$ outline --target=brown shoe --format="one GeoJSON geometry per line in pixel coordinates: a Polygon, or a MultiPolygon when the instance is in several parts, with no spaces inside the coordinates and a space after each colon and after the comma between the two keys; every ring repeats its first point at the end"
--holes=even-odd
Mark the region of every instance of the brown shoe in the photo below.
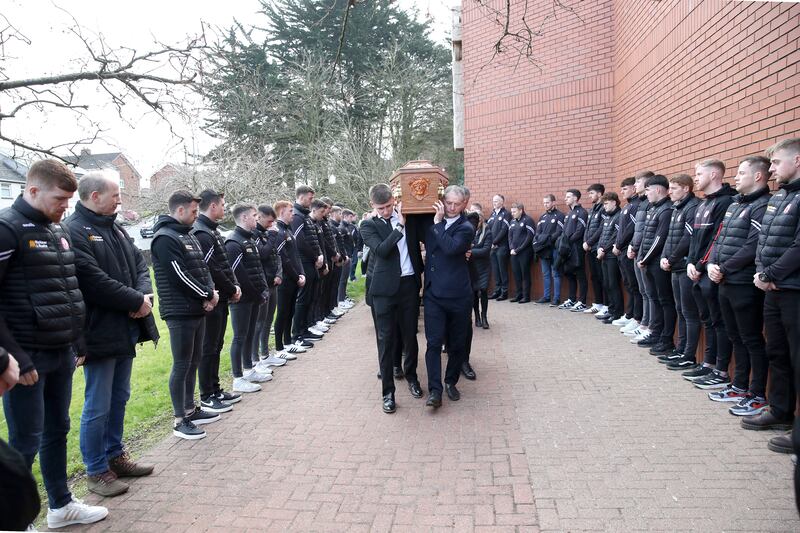
{"type": "Polygon", "coordinates": [[[119,477],[138,477],[150,475],[154,469],[154,465],[145,464],[134,462],[126,451],[121,455],[109,461],[110,469],[119,477]]]}
{"type": "Polygon", "coordinates": [[[768,448],[772,451],[779,453],[791,454],[793,451],[792,432],[790,431],[784,434],[774,437],[768,441],[768,448]]]}
{"type": "Polygon", "coordinates": [[[780,420],[768,409],[757,415],[743,417],[741,421],[741,427],[745,429],[754,430],[768,430],[772,429],[781,430],[791,430],[793,422],[791,419],[785,420],[780,420]]]}
{"type": "Polygon", "coordinates": [[[87,479],[88,488],[90,491],[105,497],[113,497],[124,493],[128,491],[129,485],[119,480],[114,472],[109,470],[98,475],[90,475],[87,479]]]}

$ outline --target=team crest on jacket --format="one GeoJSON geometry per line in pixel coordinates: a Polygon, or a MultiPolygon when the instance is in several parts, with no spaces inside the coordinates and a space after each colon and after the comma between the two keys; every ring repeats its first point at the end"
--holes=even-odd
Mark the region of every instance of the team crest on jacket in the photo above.
{"type": "Polygon", "coordinates": [[[549,222],[554,223],[555,222],[555,218],[554,218],[549,222]]]}
{"type": "Polygon", "coordinates": [[[65,237],[61,237],[60,242],[63,250],[69,250],[70,248],[69,243],[65,237]]]}
{"type": "Polygon", "coordinates": [[[791,202],[789,205],[788,204],[784,210],[784,214],[788,214],[790,212],[793,205],[791,202]]]}
{"type": "Polygon", "coordinates": [[[574,219],[575,219],[577,215],[573,214],[572,217],[574,219]]]}

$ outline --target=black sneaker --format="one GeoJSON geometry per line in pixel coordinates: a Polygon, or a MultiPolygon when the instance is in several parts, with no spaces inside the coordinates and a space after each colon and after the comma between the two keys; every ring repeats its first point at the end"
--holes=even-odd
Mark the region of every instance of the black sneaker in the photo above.
{"type": "Polygon", "coordinates": [[[601,312],[594,315],[595,318],[602,321],[612,316],[610,313],[606,312],[601,312]]]}
{"type": "Polygon", "coordinates": [[[195,407],[194,412],[186,417],[189,421],[196,425],[200,425],[207,424],[220,420],[220,415],[218,414],[206,412],[202,411],[199,407],[195,407]]]}
{"type": "Polygon", "coordinates": [[[658,356],[657,359],[659,363],[666,364],[676,361],[683,358],[683,354],[673,352],[673,353],[658,356]]]}
{"type": "Polygon", "coordinates": [[[323,338],[323,335],[314,333],[310,331],[306,331],[303,335],[303,339],[319,340],[323,338]]]}
{"type": "Polygon", "coordinates": [[[206,433],[195,425],[189,418],[186,417],[181,420],[181,422],[173,426],[173,435],[179,438],[187,440],[198,440],[206,437],[206,433]]]}
{"type": "Polygon", "coordinates": [[[204,412],[211,413],[222,413],[231,411],[233,408],[229,403],[225,403],[220,400],[215,396],[209,396],[206,400],[201,399],[200,405],[200,409],[204,412]]]}
{"type": "Polygon", "coordinates": [[[713,370],[710,374],[696,379],[693,382],[695,387],[705,390],[714,389],[721,389],[730,384],[730,376],[724,376],[717,370],[713,370]]]}
{"type": "Polygon", "coordinates": [[[549,297],[542,297],[537,300],[533,303],[540,304],[549,304],[550,300],[549,297]]]}
{"type": "Polygon", "coordinates": [[[659,338],[653,335],[651,335],[637,342],[638,347],[648,348],[659,344],[659,338]]]}
{"type": "Polygon", "coordinates": [[[666,364],[667,369],[673,371],[694,369],[697,365],[697,364],[694,358],[689,358],[684,356],[676,360],[666,364]]]}
{"type": "Polygon", "coordinates": [[[231,404],[240,403],[242,395],[238,393],[231,393],[221,390],[215,395],[218,400],[226,403],[231,404]]]}
{"type": "Polygon", "coordinates": [[[697,379],[705,377],[713,372],[713,368],[700,365],[696,368],[682,373],[682,377],[688,381],[692,381],[693,382],[697,379]]]}
{"type": "Polygon", "coordinates": [[[674,353],[675,349],[674,345],[671,344],[659,343],[650,348],[649,353],[652,355],[666,355],[674,353]]]}

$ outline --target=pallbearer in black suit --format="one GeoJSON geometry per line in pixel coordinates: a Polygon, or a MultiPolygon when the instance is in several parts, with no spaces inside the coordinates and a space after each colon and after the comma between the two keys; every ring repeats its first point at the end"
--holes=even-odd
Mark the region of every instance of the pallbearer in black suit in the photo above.
{"type": "Polygon", "coordinates": [[[370,201],[377,215],[362,222],[360,229],[365,245],[370,249],[370,267],[372,271],[369,290],[374,317],[379,352],[384,412],[393,413],[396,409],[393,364],[397,344],[401,342],[405,350],[404,371],[412,396],[419,398],[422,394],[417,376],[418,346],[416,335],[419,306],[420,275],[422,271],[422,261],[418,243],[415,239],[406,239],[405,220],[400,202],[396,206],[390,187],[385,184],[377,184],[370,189],[370,201]]]}
{"type": "Polygon", "coordinates": [[[462,212],[465,206],[467,195],[463,188],[458,186],[448,186],[444,192],[444,200],[435,204],[436,213],[432,225],[425,233],[426,256],[424,301],[425,331],[427,342],[426,361],[429,383],[429,396],[426,405],[435,408],[441,406],[442,391],[441,352],[444,340],[448,339],[448,360],[445,375],[445,389],[451,401],[457,401],[461,396],[456,387],[464,358],[465,345],[470,325],[470,314],[472,299],[472,292],[466,253],[470,248],[475,232],[472,226],[462,212]]]}

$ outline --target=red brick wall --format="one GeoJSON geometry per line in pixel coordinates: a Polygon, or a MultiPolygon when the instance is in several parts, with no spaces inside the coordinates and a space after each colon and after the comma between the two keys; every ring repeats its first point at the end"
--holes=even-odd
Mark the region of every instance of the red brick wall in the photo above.
{"type": "Polygon", "coordinates": [[[121,193],[122,210],[134,209],[140,194],[140,178],[138,173],[135,169],[131,167],[126,158],[119,156],[112,162],[120,175],[120,179],[124,184],[124,188],[121,193]]]}
{"type": "MultiPolygon", "coordinates": [[[[528,25],[543,31],[534,41],[533,64],[511,49],[491,60],[493,46],[502,32],[492,16],[474,0],[462,0],[463,58],[465,81],[465,180],[477,201],[488,205],[493,192],[503,192],[509,200],[523,200],[532,216],[541,212],[541,195],[552,192],[561,200],[565,188],[599,181],[615,187],[620,180],[645,167],[661,173],[693,172],[693,162],[710,157],[722,158],[729,166],[728,177],[732,176],[740,157],[760,152],[779,138],[800,134],[800,4],[682,0],[603,0],[575,3],[578,18],[560,9],[553,18],[553,5],[550,1],[529,0],[528,25]]],[[[512,0],[512,31],[519,29],[524,0],[512,0]]],[[[493,7],[503,11],[505,2],[494,0],[493,7]]]]}

